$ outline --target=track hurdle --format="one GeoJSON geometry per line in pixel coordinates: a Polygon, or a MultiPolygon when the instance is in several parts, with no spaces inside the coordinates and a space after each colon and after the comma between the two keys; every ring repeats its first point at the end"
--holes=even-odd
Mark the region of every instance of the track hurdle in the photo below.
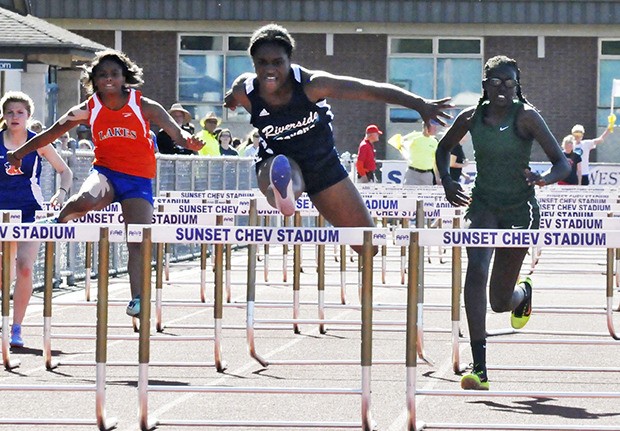
{"type": "MultiPolygon", "coordinates": [[[[416,387],[417,371],[417,364],[411,352],[415,352],[417,348],[418,305],[411,302],[417,298],[417,291],[421,283],[420,271],[412,271],[409,280],[409,291],[407,334],[407,356],[406,361],[407,387],[406,404],[408,416],[407,423],[407,430],[438,429],[454,429],[569,430],[587,429],[592,430],[612,430],[618,427],[584,425],[576,427],[572,426],[533,424],[523,425],[486,423],[482,424],[468,423],[427,423],[416,419],[416,396],[449,396],[466,397],[573,398],[597,398],[620,399],[620,392],[512,391],[423,390],[416,387]]],[[[586,243],[594,247],[612,249],[620,246],[620,231],[596,232],[510,230],[472,229],[467,232],[460,230],[447,230],[443,231],[421,230],[411,231],[409,237],[410,261],[415,262],[419,255],[420,247],[432,245],[441,245],[447,247],[541,247],[545,246],[562,247],[578,247],[586,243]]],[[[556,339],[548,344],[559,344],[556,339]]]]}
{"type": "MultiPolygon", "coordinates": [[[[8,328],[8,309],[9,253],[9,241],[40,241],[44,239],[51,239],[45,242],[45,282],[44,333],[48,335],[44,342],[44,354],[46,362],[51,365],[51,351],[49,347],[49,335],[51,320],[51,296],[54,266],[54,241],[85,241],[99,242],[100,259],[99,264],[100,276],[98,282],[99,294],[97,308],[96,376],[94,385],[0,385],[0,392],[37,391],[64,392],[95,392],[95,419],[59,418],[0,418],[0,424],[47,425],[95,425],[101,430],[109,430],[115,428],[118,420],[106,417],[105,400],[106,367],[107,357],[108,287],[109,247],[109,229],[105,227],[99,228],[88,226],[21,224],[17,225],[4,224],[0,226],[0,237],[2,241],[3,256],[2,262],[3,298],[3,328],[8,328]]],[[[8,336],[8,331],[3,329],[3,356],[5,360],[5,368],[10,369],[7,365],[19,365],[8,358],[8,339],[5,345],[5,340],[8,336]]]]}
{"type": "MultiPolygon", "coordinates": [[[[225,243],[232,242],[256,245],[260,243],[281,244],[322,243],[329,237],[328,243],[341,242],[356,245],[363,245],[364,289],[364,299],[362,307],[361,358],[361,388],[236,388],[217,386],[203,386],[191,387],[175,385],[148,385],[150,309],[150,283],[144,283],[142,297],[145,305],[141,310],[139,369],[138,391],[139,395],[140,425],[141,429],[146,430],[158,425],[208,426],[219,427],[233,426],[240,427],[307,428],[361,428],[366,431],[373,430],[370,408],[370,379],[372,360],[372,266],[373,244],[372,232],[361,228],[337,229],[320,229],[237,227],[205,227],[163,226],[153,231],[148,227],[129,226],[129,229],[140,229],[142,235],[132,235],[131,240],[142,241],[145,261],[149,260],[152,242],[184,242],[189,230],[200,230],[201,234],[220,249],[225,243]],[[320,423],[287,421],[275,422],[245,421],[171,420],[157,420],[148,416],[148,395],[153,392],[237,393],[255,393],[355,395],[361,396],[361,422],[324,422],[320,423]]],[[[253,314],[255,292],[249,288],[247,303],[248,315],[253,314]]],[[[221,293],[217,301],[222,302],[221,293]]],[[[194,231],[192,241],[196,240],[194,231]]],[[[145,273],[151,269],[145,267],[145,273]]]]}

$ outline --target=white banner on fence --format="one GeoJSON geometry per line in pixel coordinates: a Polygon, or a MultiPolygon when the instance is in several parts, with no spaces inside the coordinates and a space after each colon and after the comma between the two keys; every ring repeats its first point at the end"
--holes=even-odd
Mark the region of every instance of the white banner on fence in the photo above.
{"type": "MultiPolygon", "coordinates": [[[[419,246],[445,246],[450,247],[454,246],[471,247],[541,247],[546,246],[616,248],[620,247],[620,231],[585,231],[581,232],[567,231],[525,230],[520,229],[510,230],[470,229],[447,229],[443,230],[428,229],[424,230],[416,230],[419,234],[419,246]]],[[[395,234],[395,245],[409,245],[409,234],[414,230],[396,229],[395,234]]]]}
{"type": "MultiPolygon", "coordinates": [[[[590,185],[605,185],[614,186],[620,184],[620,164],[606,164],[590,163],[590,185]]],[[[405,173],[408,167],[407,162],[403,160],[384,160],[381,167],[382,179],[382,183],[395,184],[402,184],[403,182],[405,173]]],[[[533,171],[542,173],[551,168],[550,162],[533,162],[529,164],[533,171]]],[[[473,183],[476,175],[476,167],[475,163],[469,163],[462,171],[472,178],[466,183],[473,183]]]]}
{"type": "MultiPolygon", "coordinates": [[[[363,244],[363,233],[370,229],[360,228],[300,228],[278,227],[237,227],[211,226],[207,227],[162,225],[152,230],[151,237],[153,242],[158,243],[223,243],[256,244],[338,244],[359,245],[363,244]]],[[[376,245],[382,245],[387,243],[388,229],[372,229],[372,242],[376,245]]],[[[141,242],[143,225],[130,225],[128,231],[128,242],[141,242]]]]}

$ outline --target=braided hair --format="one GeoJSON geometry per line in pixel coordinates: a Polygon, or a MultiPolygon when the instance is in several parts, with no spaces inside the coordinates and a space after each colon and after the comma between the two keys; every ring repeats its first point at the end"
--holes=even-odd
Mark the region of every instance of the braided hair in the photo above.
{"type": "MultiPolygon", "coordinates": [[[[535,109],[536,109],[522,94],[520,82],[520,70],[515,60],[506,56],[500,55],[491,58],[484,64],[484,77],[487,78],[491,73],[493,71],[501,67],[506,66],[512,67],[516,71],[517,89],[516,94],[519,100],[535,109]]],[[[483,96],[479,99],[476,109],[486,100],[488,100],[487,90],[483,89],[483,96]]]]}

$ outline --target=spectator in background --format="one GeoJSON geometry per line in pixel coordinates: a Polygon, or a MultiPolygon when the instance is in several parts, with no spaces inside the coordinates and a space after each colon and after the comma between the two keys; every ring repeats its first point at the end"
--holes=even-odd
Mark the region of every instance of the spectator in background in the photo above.
{"type": "Polygon", "coordinates": [[[584,126],[580,124],[576,124],[571,131],[571,135],[575,138],[574,151],[581,156],[582,161],[581,164],[581,172],[582,176],[581,185],[589,185],[590,181],[590,175],[589,160],[590,152],[603,142],[604,140],[611,131],[614,125],[610,123],[610,124],[600,136],[594,139],[582,140],[585,132],[584,126]]]}
{"type": "Polygon", "coordinates": [[[433,121],[427,125],[425,124],[422,134],[413,138],[409,147],[409,165],[404,180],[404,185],[433,185],[434,181],[434,177],[438,177],[435,165],[435,152],[438,146],[438,142],[435,137],[436,131],[436,125],[433,121]]]}
{"type": "Polygon", "coordinates": [[[372,124],[367,126],[364,138],[359,145],[356,165],[358,182],[363,183],[374,182],[375,180],[376,161],[374,144],[379,141],[379,136],[383,134],[383,132],[376,125],[372,124]]]}
{"type": "MultiPolygon", "coordinates": [[[[198,153],[176,144],[172,139],[165,131],[164,129],[160,129],[156,136],[157,147],[160,154],[173,154],[194,155],[198,153]]],[[[181,129],[186,131],[191,134],[194,134],[194,127],[190,124],[191,114],[179,103],[174,103],[168,111],[170,115],[175,121],[181,129]]]]}
{"type": "Polygon", "coordinates": [[[66,151],[72,151],[77,149],[77,143],[75,139],[71,138],[69,132],[65,132],[54,142],[54,146],[59,150],[66,151]]]}
{"type": "Polygon", "coordinates": [[[78,141],[84,139],[88,140],[92,142],[92,134],[89,126],[85,125],[86,124],[81,124],[76,128],[76,132],[77,138],[78,141]]]}
{"type": "Polygon", "coordinates": [[[214,112],[208,112],[203,119],[199,122],[203,128],[202,132],[197,132],[196,137],[201,140],[204,144],[203,148],[197,153],[204,156],[219,156],[220,154],[219,144],[217,138],[216,128],[221,122],[214,112]]]}
{"type": "Polygon", "coordinates": [[[260,141],[260,136],[257,128],[253,128],[246,140],[246,145],[244,149],[243,155],[246,157],[256,157],[258,153],[259,149],[260,141]]]}
{"type": "Polygon", "coordinates": [[[570,173],[564,180],[558,181],[558,184],[563,185],[582,185],[582,157],[574,151],[574,147],[575,139],[573,135],[567,135],[562,142],[562,147],[571,169],[570,173]]]}
{"type": "Polygon", "coordinates": [[[467,166],[469,162],[464,153],[461,140],[458,145],[457,145],[452,149],[450,159],[450,174],[452,178],[455,182],[459,182],[462,175],[466,180],[470,179],[469,175],[462,172],[462,169],[467,166]]]}
{"type": "Polygon", "coordinates": [[[93,149],[93,145],[91,141],[86,139],[82,139],[78,141],[78,150],[83,150],[92,151],[93,149]]]}
{"type": "Polygon", "coordinates": [[[218,141],[219,145],[220,155],[225,156],[238,156],[238,152],[230,145],[232,142],[232,135],[229,129],[222,129],[218,135],[218,141]]]}
{"type": "Polygon", "coordinates": [[[42,123],[41,122],[37,120],[33,120],[30,124],[28,128],[33,132],[36,134],[38,134],[42,132],[44,128],[42,123]]]}
{"type": "Polygon", "coordinates": [[[94,146],[92,139],[92,134],[89,126],[84,124],[80,124],[76,129],[77,139],[77,149],[88,150],[93,150],[94,146]]]}
{"type": "Polygon", "coordinates": [[[234,137],[236,138],[233,138],[231,146],[239,153],[239,152],[241,148],[241,143],[242,145],[241,139],[234,137]]]}

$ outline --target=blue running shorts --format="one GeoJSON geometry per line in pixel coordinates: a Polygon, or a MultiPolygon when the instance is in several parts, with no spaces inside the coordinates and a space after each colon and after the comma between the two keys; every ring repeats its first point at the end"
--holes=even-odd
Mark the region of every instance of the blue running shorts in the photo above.
{"type": "Polygon", "coordinates": [[[118,172],[101,166],[94,165],[90,171],[95,171],[105,176],[113,187],[115,193],[114,202],[121,202],[124,200],[132,198],[140,198],[146,200],[152,205],[154,204],[152,186],[152,179],[141,177],[118,172]]]}

